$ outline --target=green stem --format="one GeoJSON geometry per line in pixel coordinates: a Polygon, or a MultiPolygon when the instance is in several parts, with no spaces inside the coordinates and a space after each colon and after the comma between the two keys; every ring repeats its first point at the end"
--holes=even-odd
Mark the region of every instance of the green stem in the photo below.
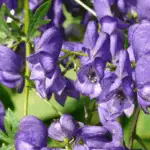
{"type": "MultiPolygon", "coordinates": [[[[29,20],[29,0],[24,0],[25,17],[24,20],[24,31],[26,36],[28,37],[29,20]]],[[[28,109],[29,93],[29,81],[27,80],[25,80],[25,97],[24,112],[25,117],[28,113],[28,109]]],[[[28,44],[28,40],[27,39],[25,43],[26,47],[26,57],[28,57],[31,53],[31,48],[29,42],[28,44]]],[[[27,60],[26,63],[25,74],[28,78],[30,76],[30,72],[27,60]]]]}
{"type": "Polygon", "coordinates": [[[88,122],[88,112],[87,108],[86,99],[84,99],[84,114],[85,124],[89,123],[88,122]]]}
{"type": "Polygon", "coordinates": [[[70,147],[69,139],[67,138],[65,138],[64,141],[66,145],[65,148],[65,150],[71,150],[71,145],[70,147]]]}
{"type": "Polygon", "coordinates": [[[135,140],[136,134],[136,127],[138,120],[140,112],[140,109],[137,105],[137,107],[134,114],[133,122],[131,128],[131,132],[129,144],[128,148],[131,149],[132,149],[134,138],[135,140]]]}
{"type": "Polygon", "coordinates": [[[66,50],[63,49],[62,51],[69,54],[70,56],[70,54],[75,55],[83,56],[88,57],[88,54],[83,53],[81,52],[77,52],[66,50]]]}
{"type": "Polygon", "coordinates": [[[97,16],[95,11],[94,11],[82,2],[79,0],[75,0],[76,2],[88,11],[92,14],[92,15],[97,16]]]}
{"type": "Polygon", "coordinates": [[[55,106],[54,106],[49,102],[47,101],[49,100],[44,100],[45,104],[46,103],[55,110],[58,115],[61,116],[64,114],[62,113],[58,110],[57,110],[55,106]]]}
{"type": "Polygon", "coordinates": [[[140,137],[136,134],[135,136],[135,140],[137,140],[139,144],[143,147],[144,150],[148,150],[144,143],[142,141],[140,137]]]}

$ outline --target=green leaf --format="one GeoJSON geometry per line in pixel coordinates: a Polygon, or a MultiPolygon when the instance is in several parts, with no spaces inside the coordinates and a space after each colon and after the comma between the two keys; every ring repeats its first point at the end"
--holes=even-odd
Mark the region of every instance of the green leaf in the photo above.
{"type": "Polygon", "coordinates": [[[12,144],[14,140],[18,127],[18,122],[15,117],[13,112],[9,109],[8,109],[7,113],[4,119],[4,125],[6,133],[5,135],[2,131],[1,135],[2,137],[0,139],[1,139],[10,144],[12,144]],[[7,140],[9,141],[6,141],[7,140]]]}
{"type": "Polygon", "coordinates": [[[8,136],[12,138],[14,137],[13,133],[11,129],[11,126],[7,118],[5,116],[4,120],[4,124],[5,130],[8,136]]]}
{"type": "Polygon", "coordinates": [[[6,146],[3,142],[1,149],[0,147],[0,150],[15,150],[14,145],[10,145],[6,146]]]}
{"type": "Polygon", "coordinates": [[[12,127],[12,131],[15,132],[17,131],[19,122],[18,121],[15,116],[13,112],[10,110],[12,109],[8,109],[8,114],[10,123],[12,127]]]}
{"type": "Polygon", "coordinates": [[[13,15],[11,14],[9,9],[4,2],[1,7],[1,9],[5,14],[7,16],[11,18],[15,21],[20,22],[18,18],[17,18],[13,15]]]}
{"type": "Polygon", "coordinates": [[[12,45],[16,40],[17,42],[17,39],[12,33],[9,28],[8,24],[7,24],[5,19],[4,16],[4,9],[0,9],[0,44],[7,44],[8,46],[12,46],[12,45]]]}
{"type": "Polygon", "coordinates": [[[1,129],[0,131],[0,140],[6,142],[7,143],[11,143],[12,145],[13,141],[13,140],[6,135],[1,129]]]}
{"type": "Polygon", "coordinates": [[[4,13],[1,9],[0,12],[0,31],[2,32],[7,36],[11,36],[11,31],[10,33],[9,28],[4,18],[4,13]]]}
{"type": "Polygon", "coordinates": [[[29,10],[30,18],[30,23],[28,33],[30,38],[32,38],[35,34],[36,30],[42,25],[44,25],[48,23],[49,23],[50,20],[47,20],[43,21],[43,20],[47,13],[49,9],[51,2],[52,1],[48,1],[44,3],[43,3],[36,11],[34,15],[32,15],[32,14],[29,10]]]}

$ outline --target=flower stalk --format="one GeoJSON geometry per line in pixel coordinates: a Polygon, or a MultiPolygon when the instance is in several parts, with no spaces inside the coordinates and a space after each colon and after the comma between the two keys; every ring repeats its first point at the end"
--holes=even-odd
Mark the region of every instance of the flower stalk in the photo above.
{"type": "Polygon", "coordinates": [[[76,2],[89,12],[94,16],[96,17],[97,16],[95,11],[94,11],[82,2],[79,0],[75,0],[76,2]]]}
{"type": "Polygon", "coordinates": [[[136,136],[136,128],[139,116],[140,112],[140,108],[138,106],[135,111],[135,112],[132,125],[131,128],[131,133],[130,137],[129,146],[128,145],[129,149],[132,149],[134,140],[136,136]]]}
{"type": "Polygon", "coordinates": [[[88,54],[84,54],[86,53],[72,51],[63,49],[62,51],[68,54],[69,55],[75,55],[88,57],[88,54]]]}
{"type": "MultiPolygon", "coordinates": [[[[28,33],[29,23],[30,19],[29,21],[29,0],[25,0],[24,3],[25,16],[24,21],[24,31],[26,36],[28,37],[28,33]]],[[[25,96],[24,111],[24,115],[25,117],[28,113],[28,109],[29,93],[29,81],[27,80],[25,80],[25,96]]],[[[31,53],[31,49],[30,44],[27,39],[25,43],[26,49],[26,57],[28,57],[31,53]]],[[[30,76],[30,72],[27,60],[26,63],[25,74],[28,78],[30,76]]]]}

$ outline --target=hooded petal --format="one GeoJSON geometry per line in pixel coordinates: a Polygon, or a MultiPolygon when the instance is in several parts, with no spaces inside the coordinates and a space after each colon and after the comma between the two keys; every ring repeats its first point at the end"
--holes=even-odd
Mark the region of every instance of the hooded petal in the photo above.
{"type": "Polygon", "coordinates": [[[19,126],[19,130],[16,135],[15,140],[15,146],[17,150],[23,150],[21,149],[21,145],[22,145],[24,149],[28,147],[32,149],[33,146],[36,149],[44,147],[47,145],[47,129],[43,123],[42,121],[37,118],[33,116],[27,116],[23,118],[20,122],[19,126]]]}
{"type": "Polygon", "coordinates": [[[145,54],[149,52],[150,52],[150,40],[149,42],[150,36],[150,23],[148,22],[142,22],[136,29],[134,32],[133,36],[132,37],[132,47],[134,51],[135,57],[136,60],[140,59],[138,58],[145,54]]]}
{"type": "Polygon", "coordinates": [[[22,61],[20,56],[18,55],[12,50],[6,47],[7,46],[0,45],[0,62],[1,60],[0,66],[0,70],[6,71],[9,72],[19,73],[21,71],[23,63],[23,61],[22,61]]]}
{"type": "Polygon", "coordinates": [[[62,45],[62,35],[59,29],[58,29],[54,27],[52,27],[45,31],[40,40],[38,44],[38,46],[37,46],[40,51],[44,51],[57,58],[60,52],[62,45]]]}

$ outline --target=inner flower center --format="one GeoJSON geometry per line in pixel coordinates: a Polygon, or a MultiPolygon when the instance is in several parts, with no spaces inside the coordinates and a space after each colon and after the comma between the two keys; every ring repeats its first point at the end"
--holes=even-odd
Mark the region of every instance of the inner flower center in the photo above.
{"type": "Polygon", "coordinates": [[[124,94],[122,91],[119,91],[116,96],[118,99],[123,100],[124,100],[125,95],[124,94]]]}
{"type": "Polygon", "coordinates": [[[90,82],[95,83],[97,82],[97,78],[95,70],[92,68],[90,68],[87,76],[90,82]]]}

